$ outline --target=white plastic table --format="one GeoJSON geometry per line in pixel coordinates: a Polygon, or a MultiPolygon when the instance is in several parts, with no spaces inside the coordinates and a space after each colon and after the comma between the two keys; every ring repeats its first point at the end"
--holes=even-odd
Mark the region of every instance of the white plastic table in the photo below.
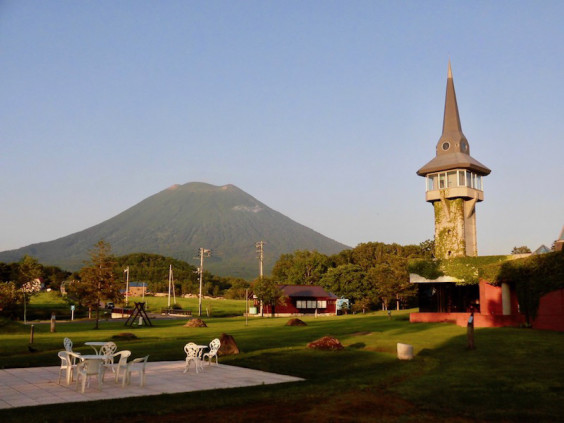
{"type": "Polygon", "coordinates": [[[209,348],[209,345],[196,345],[196,346],[198,349],[198,353],[197,353],[200,369],[203,369],[203,363],[202,358],[204,351],[204,350],[209,348]]]}
{"type": "Polygon", "coordinates": [[[92,354],[88,355],[88,354],[84,355],[80,355],[80,359],[83,361],[88,360],[103,360],[107,357],[106,356],[97,354],[96,355],[92,354]]]}
{"type": "Polygon", "coordinates": [[[85,342],[85,345],[91,346],[94,350],[96,355],[100,356],[100,351],[102,346],[106,345],[109,341],[88,341],[90,342],[85,342]],[[98,349],[95,347],[99,347],[98,349]]]}

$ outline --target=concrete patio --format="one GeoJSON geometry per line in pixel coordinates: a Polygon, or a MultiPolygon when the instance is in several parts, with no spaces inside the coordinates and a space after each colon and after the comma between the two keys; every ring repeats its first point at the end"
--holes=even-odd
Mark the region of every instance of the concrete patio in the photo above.
{"type": "Polygon", "coordinates": [[[203,390],[230,388],[301,381],[301,378],[224,365],[204,366],[204,370],[197,374],[192,366],[188,373],[183,373],[185,361],[169,361],[167,362],[148,362],[146,370],[146,382],[144,387],[140,387],[137,373],[132,376],[131,384],[124,387],[114,382],[114,375],[110,370],[106,373],[104,382],[100,390],[98,390],[96,379],[92,379],[84,394],[76,390],[76,382],[66,385],[64,371],[59,384],[59,366],[10,369],[0,370],[0,409],[62,403],[88,401],[176,393],[203,390]]]}

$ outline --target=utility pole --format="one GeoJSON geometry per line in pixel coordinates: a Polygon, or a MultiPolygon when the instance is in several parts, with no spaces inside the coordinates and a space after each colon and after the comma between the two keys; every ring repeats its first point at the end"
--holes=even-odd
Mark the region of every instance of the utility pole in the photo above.
{"type": "Polygon", "coordinates": [[[206,249],[202,247],[198,249],[198,256],[200,260],[200,267],[198,268],[199,276],[199,317],[201,317],[202,305],[202,287],[203,283],[204,263],[204,257],[210,257],[212,252],[211,249],[206,249]]]}
{"type": "Polygon", "coordinates": [[[170,313],[171,301],[170,303],[171,287],[171,283],[172,266],[170,263],[169,267],[168,286],[168,301],[167,306],[169,310],[169,314],[170,313]]]}
{"type": "Polygon", "coordinates": [[[127,267],[124,271],[125,274],[126,272],[126,283],[125,300],[125,305],[127,308],[128,304],[128,300],[129,282],[129,266],[127,266],[127,267]]]}
{"type": "Polygon", "coordinates": [[[248,299],[248,288],[246,288],[245,291],[245,318],[246,316],[245,322],[245,326],[248,326],[248,316],[249,312],[248,299]]]}
{"type": "MultiPolygon", "coordinates": [[[[264,250],[264,246],[265,242],[263,241],[258,241],[260,242],[256,242],[255,246],[256,246],[257,257],[259,260],[259,277],[261,281],[263,277],[263,272],[264,250]]],[[[260,312],[262,316],[263,310],[263,303],[261,299],[260,304],[260,312]]]]}
{"type": "Polygon", "coordinates": [[[263,271],[264,251],[264,246],[265,242],[264,241],[260,241],[256,243],[256,247],[257,257],[259,260],[259,275],[262,280],[263,275],[263,271]]]}

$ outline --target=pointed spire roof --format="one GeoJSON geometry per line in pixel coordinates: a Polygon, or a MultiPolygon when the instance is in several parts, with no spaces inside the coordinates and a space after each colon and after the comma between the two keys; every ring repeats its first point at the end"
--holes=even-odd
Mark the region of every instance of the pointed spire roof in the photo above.
{"type": "Polygon", "coordinates": [[[447,139],[466,140],[466,138],[462,132],[454,85],[450,60],[449,59],[445,104],[443,124],[443,132],[439,144],[442,139],[447,139]]]}
{"type": "Polygon", "coordinates": [[[459,168],[469,169],[479,174],[488,175],[491,170],[470,156],[470,149],[468,141],[462,131],[453,79],[451,64],[449,59],[448,68],[446,92],[442,134],[436,146],[436,157],[416,172],[419,176],[424,176],[429,173],[459,168]]]}

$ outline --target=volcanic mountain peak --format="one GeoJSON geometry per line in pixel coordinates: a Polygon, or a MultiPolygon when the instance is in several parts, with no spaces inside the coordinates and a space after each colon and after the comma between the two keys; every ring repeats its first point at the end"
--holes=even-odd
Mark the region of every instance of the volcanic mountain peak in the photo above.
{"type": "Polygon", "coordinates": [[[266,241],[264,269],[267,273],[282,254],[302,250],[314,250],[331,255],[349,247],[328,238],[292,220],[267,206],[234,185],[216,186],[200,182],[192,182],[182,185],[174,185],[149,197],[112,218],[82,231],[52,241],[35,244],[15,250],[0,252],[0,262],[17,261],[26,254],[36,257],[43,264],[56,265],[69,270],[78,270],[88,256],[88,252],[101,238],[111,244],[114,254],[121,255],[138,252],[160,254],[193,263],[194,252],[201,247],[212,249],[215,255],[206,262],[206,269],[215,274],[252,278],[256,276],[258,265],[256,261],[255,245],[257,241],[266,241]]]}

